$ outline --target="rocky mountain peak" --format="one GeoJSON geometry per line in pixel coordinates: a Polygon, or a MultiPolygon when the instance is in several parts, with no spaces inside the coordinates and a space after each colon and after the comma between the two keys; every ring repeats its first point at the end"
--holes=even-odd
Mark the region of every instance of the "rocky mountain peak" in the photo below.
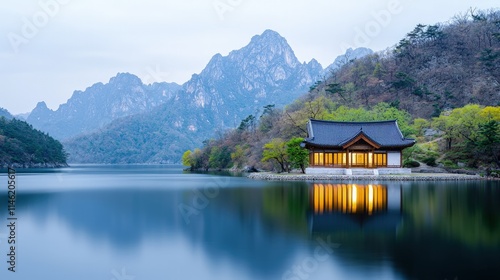
{"type": "Polygon", "coordinates": [[[45,102],[43,101],[39,102],[38,102],[35,108],[35,110],[49,110],[45,102]]]}
{"type": "Polygon", "coordinates": [[[278,63],[290,68],[294,68],[299,64],[300,64],[293,51],[286,39],[276,32],[271,30],[266,30],[261,35],[257,35],[253,37],[248,45],[240,50],[234,51],[229,54],[229,58],[232,60],[241,62],[243,66],[254,65],[258,67],[266,67],[270,65],[278,63]]]}
{"type": "Polygon", "coordinates": [[[335,71],[340,68],[344,65],[347,64],[353,60],[361,58],[365,56],[373,54],[373,52],[370,48],[360,47],[355,49],[350,48],[346,50],[344,54],[337,57],[332,64],[327,67],[324,71],[324,73],[329,74],[333,71],[335,71]]]}
{"type": "Polygon", "coordinates": [[[34,121],[38,121],[43,120],[52,116],[53,111],[49,109],[44,101],[40,102],[38,102],[36,106],[31,112],[29,118],[34,121]]]}
{"type": "Polygon", "coordinates": [[[135,75],[128,73],[119,73],[114,77],[112,77],[109,81],[109,85],[112,86],[116,87],[129,86],[142,86],[143,84],[140,78],[135,75]]]}
{"type": "Polygon", "coordinates": [[[322,71],[323,69],[322,65],[315,59],[312,59],[307,65],[308,70],[314,72],[318,72],[318,73],[322,71]]]}

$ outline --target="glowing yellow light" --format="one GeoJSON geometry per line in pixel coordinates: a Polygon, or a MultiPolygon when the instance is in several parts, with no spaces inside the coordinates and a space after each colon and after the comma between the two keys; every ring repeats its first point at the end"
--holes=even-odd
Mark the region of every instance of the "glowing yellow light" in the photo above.
{"type": "Polygon", "coordinates": [[[357,189],[356,185],[353,185],[352,190],[352,212],[355,213],[357,209],[356,210],[357,206],[357,189]]]}
{"type": "Polygon", "coordinates": [[[373,204],[374,200],[373,187],[374,186],[370,185],[368,187],[368,213],[371,214],[373,210],[373,204]]]}
{"type": "Polygon", "coordinates": [[[342,212],[345,213],[347,212],[347,187],[344,185],[342,185],[342,199],[343,197],[342,206],[342,212]]]}
{"type": "Polygon", "coordinates": [[[319,208],[321,214],[322,213],[324,212],[324,202],[325,204],[324,195],[324,187],[321,183],[319,186],[319,193],[320,209],[319,208]]]}
{"type": "Polygon", "coordinates": [[[311,195],[312,197],[312,207],[314,208],[314,212],[320,214],[327,212],[339,211],[345,213],[365,213],[371,215],[376,212],[387,207],[387,191],[385,187],[378,185],[335,184],[314,184],[311,195]]]}

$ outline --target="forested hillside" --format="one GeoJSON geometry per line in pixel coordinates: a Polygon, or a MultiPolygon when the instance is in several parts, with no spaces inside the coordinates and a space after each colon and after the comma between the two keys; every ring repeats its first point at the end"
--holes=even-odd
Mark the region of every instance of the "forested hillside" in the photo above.
{"type": "Polygon", "coordinates": [[[306,155],[298,149],[298,137],[306,137],[306,124],[309,118],[342,121],[363,121],[396,119],[404,135],[416,138],[418,144],[405,152],[405,165],[416,166],[421,162],[430,165],[441,165],[447,167],[500,168],[500,60],[500,11],[470,11],[466,14],[455,17],[449,24],[419,25],[404,38],[392,50],[367,56],[350,62],[324,81],[318,81],[307,94],[282,110],[270,105],[264,107],[263,113],[258,116],[251,115],[243,120],[238,128],[214,139],[204,142],[204,146],[184,154],[183,163],[195,169],[224,168],[250,166],[281,171],[302,167],[307,161],[306,155]]]}
{"type": "Polygon", "coordinates": [[[179,163],[179,157],[185,149],[203,141],[202,135],[213,134],[213,130],[209,130],[196,111],[185,111],[180,107],[174,107],[164,104],[155,109],[149,114],[143,114],[122,118],[115,121],[100,131],[73,139],[65,143],[65,147],[71,154],[69,160],[80,163],[110,163],[114,164],[121,163],[179,163]],[[188,122],[192,127],[186,131],[180,124],[179,117],[188,122]]]}
{"type": "Polygon", "coordinates": [[[380,102],[387,102],[407,111],[414,117],[436,117],[445,110],[464,106],[471,103],[483,105],[500,105],[500,10],[482,11],[472,11],[455,17],[449,23],[430,25],[419,24],[392,48],[385,52],[373,54],[357,60],[342,68],[326,81],[320,82],[312,93],[317,95],[321,93],[327,94],[331,100],[352,107],[363,106],[369,108],[380,102]]]}
{"type": "Polygon", "coordinates": [[[66,154],[61,143],[46,134],[36,130],[26,122],[15,119],[8,120],[4,117],[0,117],[0,167],[12,166],[25,167],[49,167],[66,166],[66,154]]]}

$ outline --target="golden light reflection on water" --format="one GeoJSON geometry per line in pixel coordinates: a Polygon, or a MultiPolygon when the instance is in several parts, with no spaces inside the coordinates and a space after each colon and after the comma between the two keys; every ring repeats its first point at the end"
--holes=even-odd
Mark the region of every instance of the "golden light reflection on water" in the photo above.
{"type": "Polygon", "coordinates": [[[326,212],[359,213],[365,213],[370,215],[376,212],[387,210],[387,187],[382,185],[337,184],[314,184],[312,188],[312,206],[313,204],[315,214],[321,214],[326,212]]]}

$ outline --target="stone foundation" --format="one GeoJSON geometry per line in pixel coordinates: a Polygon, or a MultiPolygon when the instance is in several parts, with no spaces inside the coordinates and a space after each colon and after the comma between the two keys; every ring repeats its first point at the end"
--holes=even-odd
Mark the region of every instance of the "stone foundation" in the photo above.
{"type": "Polygon", "coordinates": [[[414,174],[392,175],[343,175],[321,174],[292,174],[284,173],[280,174],[272,173],[260,173],[249,173],[248,178],[261,180],[284,181],[351,181],[355,180],[370,181],[455,181],[478,180],[486,180],[487,178],[474,175],[440,174],[414,174]]]}
{"type": "Polygon", "coordinates": [[[344,168],[334,168],[312,167],[308,167],[305,171],[306,174],[311,175],[372,175],[376,176],[381,175],[407,175],[411,174],[411,169],[407,168],[378,168],[374,169],[362,168],[350,168],[352,169],[344,168]]]}

